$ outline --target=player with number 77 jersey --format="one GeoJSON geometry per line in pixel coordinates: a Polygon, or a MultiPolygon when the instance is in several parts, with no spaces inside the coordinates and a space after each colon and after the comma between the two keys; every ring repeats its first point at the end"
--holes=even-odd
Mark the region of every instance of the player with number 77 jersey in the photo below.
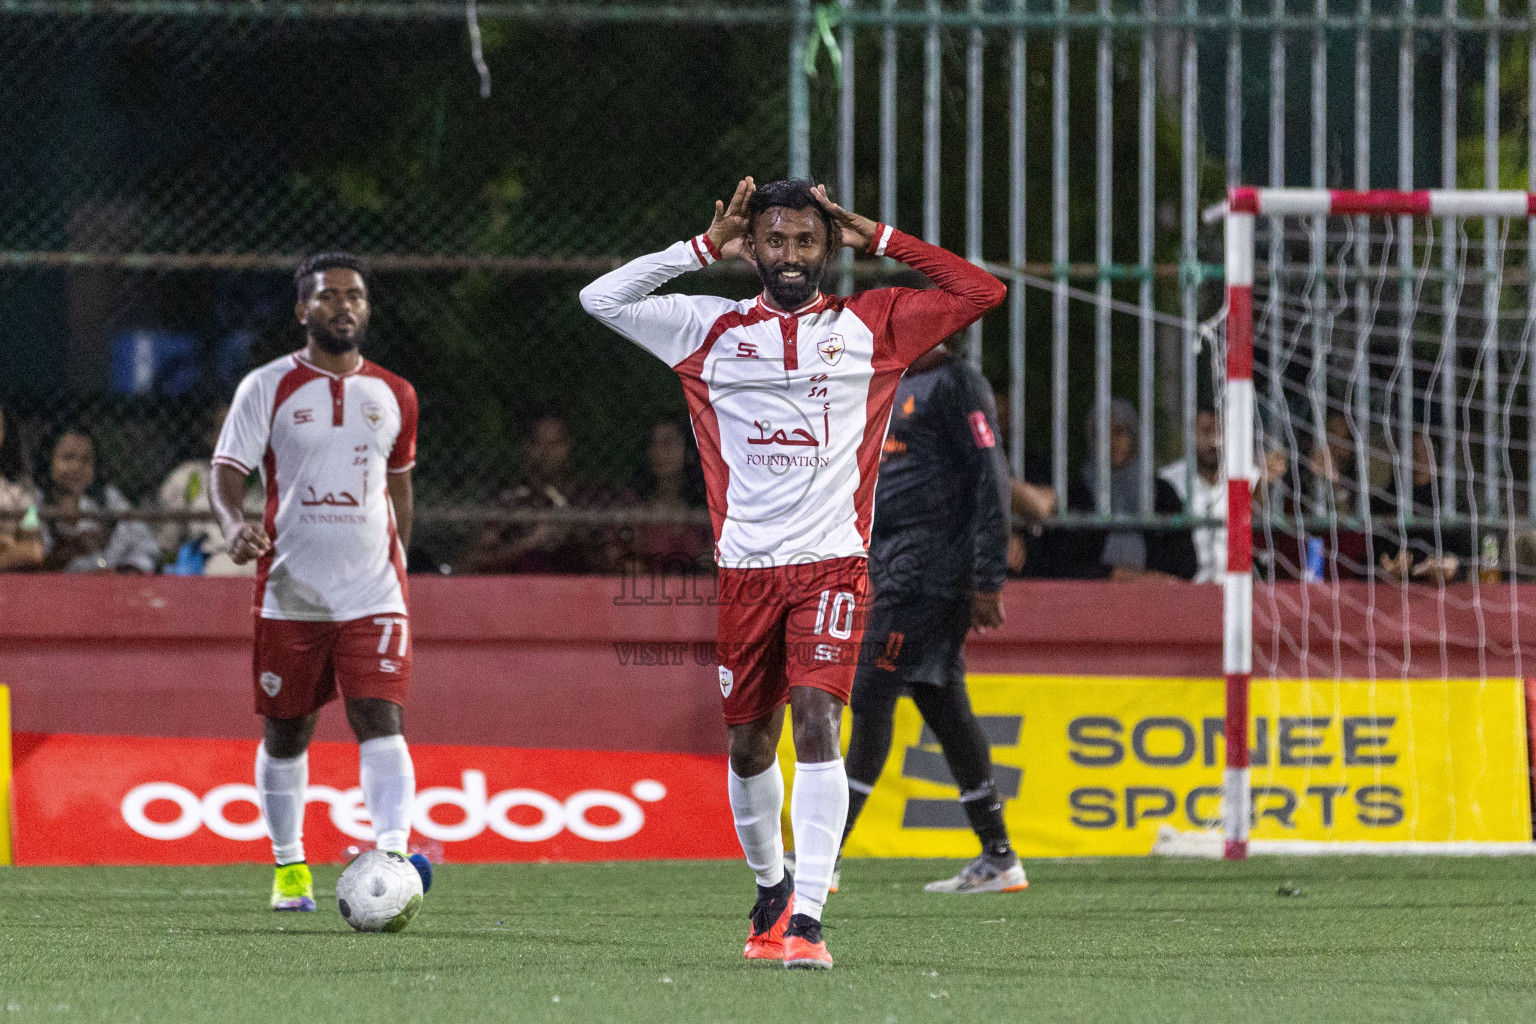
{"type": "MultiPolygon", "coordinates": [[[[240,382],[213,457],[213,504],[234,562],[257,561],[252,683],[264,734],[254,763],[257,799],[276,861],[270,906],[277,911],[314,911],[315,900],[303,839],[308,747],[322,707],[341,693],[349,725],[359,741],[360,785],[378,849],[406,855],[413,816],[414,769],[403,734],[403,710],[412,670],[405,563],[413,515],[411,472],[415,462],[418,402],[411,384],[360,355],[371,311],[365,263],[347,253],[322,253],[306,258],[295,273],[295,316],[306,332],[306,348],[254,370],[240,382]],[[244,520],[243,499],[246,477],[258,469],[267,496],[261,524],[244,520]]],[[[431,866],[419,854],[412,857],[426,889],[431,883],[431,866]]]]}
{"type": "Polygon", "coordinates": [[[585,310],[671,366],[683,383],[702,460],[719,564],[719,679],[730,740],[730,797],[739,837],[759,885],[745,955],[750,959],[781,959],[791,967],[831,967],[819,924],[847,808],[846,778],[839,753],[840,712],[848,699],[861,639],[867,587],[866,566],[879,457],[898,380],[919,356],[1001,303],[1006,289],[995,277],[942,249],[838,207],[820,186],[786,180],[758,188],[749,176],[739,184],[729,204],[720,202],[708,231],[623,266],[585,287],[580,296],[585,310]],[[845,297],[823,295],[818,285],[832,257],[843,245],[902,261],[935,281],[936,290],[876,289],[845,297]],[[673,278],[735,255],[753,262],[765,287],[753,301],[653,292],[673,278]],[[790,880],[784,871],[779,821],[784,792],[775,757],[786,701],[791,705],[797,761],[791,813],[799,877],[790,880]]]}

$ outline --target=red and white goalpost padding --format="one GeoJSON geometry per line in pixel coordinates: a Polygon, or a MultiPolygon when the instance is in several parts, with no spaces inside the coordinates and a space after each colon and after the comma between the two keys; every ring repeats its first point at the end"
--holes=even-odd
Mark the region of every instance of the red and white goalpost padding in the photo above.
{"type": "Polygon", "coordinates": [[[1227,486],[1228,556],[1224,592],[1223,660],[1226,680],[1225,713],[1226,764],[1223,783],[1223,816],[1226,859],[1243,859],[1247,856],[1251,802],[1248,731],[1250,678],[1252,669],[1252,487],[1258,476],[1254,452],[1255,396],[1253,378],[1254,213],[1237,211],[1237,189],[1233,193],[1225,227],[1225,269],[1227,292],[1227,386],[1225,406],[1224,459],[1227,486]]]}
{"type": "Polygon", "coordinates": [[[1225,727],[1226,753],[1223,792],[1224,854],[1228,860],[1247,857],[1252,813],[1249,755],[1249,696],[1253,659],[1253,487],[1258,478],[1256,460],[1253,322],[1254,318],[1255,216],[1489,217],[1494,218],[1536,218],[1536,193],[1485,190],[1351,191],[1342,190],[1238,187],[1229,190],[1225,212],[1225,267],[1227,306],[1227,386],[1225,408],[1225,468],[1228,498],[1228,570],[1225,581],[1224,616],[1225,727]]]}
{"type": "MultiPolygon", "coordinates": [[[[1488,190],[1373,190],[1357,191],[1318,189],[1235,187],[1228,192],[1227,216],[1255,215],[1272,216],[1381,216],[1522,218],[1536,216],[1536,193],[1488,190]]],[[[1233,256],[1232,237],[1229,232],[1226,257],[1230,268],[1233,256]]],[[[1251,233],[1249,258],[1251,263],[1251,233]]]]}

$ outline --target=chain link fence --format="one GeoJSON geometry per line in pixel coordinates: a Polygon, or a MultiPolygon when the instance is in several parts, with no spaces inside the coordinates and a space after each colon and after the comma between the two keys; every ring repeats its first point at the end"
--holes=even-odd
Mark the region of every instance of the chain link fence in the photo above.
{"type": "MultiPolygon", "coordinates": [[[[490,91],[483,97],[464,6],[427,0],[355,3],[198,0],[0,0],[0,404],[6,426],[0,476],[48,491],[53,437],[76,424],[95,439],[96,474],[143,514],[185,514],[195,503],[174,471],[206,456],[220,407],[247,370],[300,346],[290,273],[305,252],[346,247],[372,260],[374,317],[365,353],[414,382],[421,400],[417,536],[431,564],[472,565],[487,521],[582,520],[584,530],[611,529],[654,489],[657,423],[686,424],[683,398],[669,370],[581,313],[579,287],[617,263],[698,231],[741,174],[784,176],[792,157],[863,209],[988,263],[1023,298],[984,324],[979,363],[1001,390],[1015,472],[1033,468],[1063,498],[1088,454],[1082,423],[1108,396],[1137,397],[1140,446],[1160,464],[1191,450],[1196,406],[1219,371],[1196,326],[1219,311],[1220,231],[1199,228],[1196,214],[1236,181],[1340,186],[1434,181],[1521,186],[1528,178],[1530,23],[1482,7],[1445,22],[1404,2],[1288,13],[1279,4],[1248,12],[1235,0],[1096,2],[782,3],[682,8],[651,2],[481,6],[478,25],[490,91]],[[544,416],[564,421],[570,476],[599,512],[520,500],[516,483],[548,446],[533,443],[544,416]],[[1416,98],[1386,118],[1393,93],[1416,98]]],[[[680,287],[747,297],[757,281],[740,265],[689,276],[680,287]]],[[[1072,516],[1104,524],[1116,516],[1100,495],[1072,516]]]]}
{"type": "MultiPolygon", "coordinates": [[[[140,509],[155,506],[161,483],[181,461],[205,456],[219,409],[246,370],[303,344],[293,313],[292,269],[305,252],[346,248],[371,258],[375,310],[365,354],[414,382],[422,402],[417,500],[433,549],[451,553],[465,543],[464,510],[484,506],[517,477],[532,421],[553,412],[569,426],[571,473],[616,494],[634,488],[652,423],[685,416],[682,398],[666,368],[606,333],[578,307],[579,287],[622,260],[698,230],[744,169],[782,175],[787,127],[782,33],[765,27],[658,24],[600,25],[487,19],[481,30],[492,90],[482,98],[462,17],[324,16],[326,9],[239,7],[85,14],[59,6],[0,12],[0,105],[7,117],[0,164],[0,400],[8,425],[8,476],[26,471],[46,491],[52,440],[65,426],[84,426],[95,439],[97,483],[110,483],[140,509]]],[[[706,286],[752,291],[739,272],[706,286]]]]}

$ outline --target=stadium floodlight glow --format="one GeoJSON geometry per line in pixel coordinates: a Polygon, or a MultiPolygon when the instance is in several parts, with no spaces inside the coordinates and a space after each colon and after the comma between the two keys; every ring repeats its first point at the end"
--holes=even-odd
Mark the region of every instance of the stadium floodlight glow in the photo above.
{"type": "MultiPolygon", "coordinates": [[[[1255,451],[1254,325],[1255,217],[1487,218],[1491,219],[1536,218],[1536,193],[1484,190],[1355,191],[1314,189],[1234,187],[1215,215],[1225,217],[1226,363],[1224,469],[1227,492],[1227,571],[1224,582],[1225,762],[1222,817],[1225,858],[1240,859],[1247,857],[1252,810],[1249,740],[1249,698],[1253,659],[1253,488],[1260,479],[1255,451]]],[[[1412,235],[1397,244],[1413,246],[1412,235]]]]}

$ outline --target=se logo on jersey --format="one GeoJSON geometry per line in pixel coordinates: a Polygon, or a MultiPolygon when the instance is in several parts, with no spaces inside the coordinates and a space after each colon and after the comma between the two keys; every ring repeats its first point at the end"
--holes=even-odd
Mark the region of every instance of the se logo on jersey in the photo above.
{"type": "Polygon", "coordinates": [[[834,334],[817,344],[817,349],[823,360],[830,365],[835,365],[845,350],[846,346],[840,335],[834,334]]]}
{"type": "Polygon", "coordinates": [[[361,407],[364,419],[372,429],[377,430],[383,425],[384,416],[383,409],[378,403],[371,401],[364,401],[361,407]]]}
{"type": "Polygon", "coordinates": [[[724,666],[719,666],[719,681],[722,694],[723,697],[728,697],[733,689],[734,683],[733,671],[724,666]]]}

